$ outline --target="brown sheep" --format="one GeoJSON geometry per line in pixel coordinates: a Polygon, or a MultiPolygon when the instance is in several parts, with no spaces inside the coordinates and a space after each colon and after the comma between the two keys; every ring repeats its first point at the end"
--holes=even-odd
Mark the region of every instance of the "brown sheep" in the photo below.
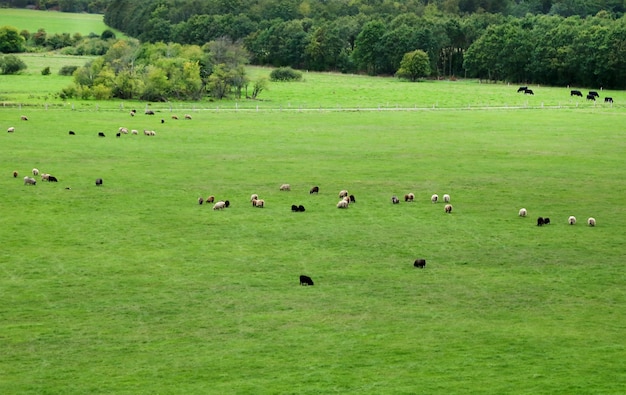
{"type": "Polygon", "coordinates": [[[341,190],[339,194],[339,198],[343,198],[349,195],[348,191],[346,190],[341,190]]]}
{"type": "Polygon", "coordinates": [[[190,120],[192,119],[192,116],[189,114],[185,114],[184,117],[185,119],[190,120]]]}
{"type": "Polygon", "coordinates": [[[215,199],[216,198],[212,195],[210,195],[210,196],[206,198],[206,203],[214,203],[215,199]]]}
{"type": "Polygon", "coordinates": [[[413,202],[415,197],[413,193],[408,193],[407,195],[406,193],[404,197],[405,201],[406,202],[413,202]]]}
{"type": "Polygon", "coordinates": [[[28,120],[27,116],[22,115],[21,118],[22,121],[27,121],[28,120]]]}
{"type": "Polygon", "coordinates": [[[453,208],[451,204],[446,204],[444,208],[446,214],[447,213],[451,213],[453,208]]]}
{"type": "Polygon", "coordinates": [[[18,172],[16,171],[13,172],[13,177],[16,178],[18,177],[18,172]]]}

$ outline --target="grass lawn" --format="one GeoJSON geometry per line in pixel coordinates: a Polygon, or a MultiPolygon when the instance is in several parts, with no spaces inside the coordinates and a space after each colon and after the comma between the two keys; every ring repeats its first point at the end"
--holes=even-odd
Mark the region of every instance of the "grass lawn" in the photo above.
{"type": "Polygon", "coordinates": [[[26,30],[33,34],[42,28],[49,34],[55,34],[68,33],[70,34],[79,33],[84,36],[94,33],[100,35],[105,29],[113,30],[118,38],[126,37],[122,33],[115,29],[109,28],[103,21],[103,15],[97,14],[75,13],[71,13],[8,8],[0,8],[0,26],[11,26],[15,27],[19,30],[26,30]]]}
{"type": "MultiPolygon", "coordinates": [[[[624,241],[626,201],[626,117],[624,92],[600,92],[615,99],[613,105],[570,98],[568,87],[533,87],[534,97],[515,93],[518,87],[474,81],[406,83],[391,79],[308,72],[300,83],[271,83],[257,101],[236,100],[183,103],[61,100],[54,95],[73,80],[56,74],[60,66],[89,60],[48,55],[21,56],[30,66],[22,75],[0,77],[0,131],[15,126],[15,133],[0,132],[0,343],[0,394],[280,394],[623,394],[626,390],[624,241]],[[25,186],[22,179],[34,168],[57,177],[60,182],[25,186]],[[196,200],[211,195],[231,203],[228,209],[216,211],[196,200]],[[355,195],[357,201],[344,211],[335,208],[342,188],[355,195]],[[452,214],[429,201],[432,194],[451,194],[452,214]],[[391,205],[391,195],[416,194],[416,202],[391,205]],[[267,202],[264,209],[251,207],[249,198],[255,192],[267,202]],[[313,277],[314,287],[297,284],[301,273],[313,277]],[[114,136],[120,127],[139,130],[139,135],[114,136]],[[550,217],[551,225],[536,227],[536,217],[550,217]],[[426,269],[413,268],[415,258],[426,258],[426,269]],[[290,212],[291,204],[306,206],[305,213],[290,212]],[[314,184],[321,188],[318,196],[307,193],[314,184]],[[570,214],[578,218],[576,226],[566,225],[570,214]],[[528,208],[528,218],[517,216],[520,207],[528,208]],[[290,192],[278,191],[282,183],[292,184],[290,192]],[[53,75],[41,76],[44,66],[51,66],[53,75]],[[144,107],[157,111],[155,116],[143,115],[144,107]],[[143,136],[143,130],[156,130],[156,137],[143,136]],[[585,225],[593,215],[598,226],[585,225]]],[[[270,74],[268,68],[249,68],[252,79],[270,74]]]]}

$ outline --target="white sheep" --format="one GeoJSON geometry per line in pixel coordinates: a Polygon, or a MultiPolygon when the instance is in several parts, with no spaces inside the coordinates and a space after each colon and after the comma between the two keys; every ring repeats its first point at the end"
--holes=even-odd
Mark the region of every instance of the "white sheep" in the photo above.
{"type": "Polygon", "coordinates": [[[341,190],[339,194],[339,198],[342,198],[348,196],[349,192],[346,190],[341,190]]]}
{"type": "Polygon", "coordinates": [[[450,196],[449,194],[445,194],[444,193],[443,198],[444,203],[449,203],[450,201],[450,196]]]}
{"type": "Polygon", "coordinates": [[[36,180],[33,178],[26,176],[24,178],[24,185],[36,185],[36,180]]]}
{"type": "Polygon", "coordinates": [[[525,208],[521,208],[519,211],[519,216],[522,217],[526,217],[527,215],[527,210],[525,208]]]}
{"type": "Polygon", "coordinates": [[[23,115],[21,116],[21,120],[26,121],[28,120],[28,117],[23,115]]]}
{"type": "Polygon", "coordinates": [[[45,173],[41,175],[42,179],[42,181],[49,181],[50,174],[46,173],[45,173]]]}
{"type": "Polygon", "coordinates": [[[596,225],[596,221],[595,218],[591,217],[589,218],[588,218],[587,222],[589,226],[594,227],[596,225]]]}
{"type": "Polygon", "coordinates": [[[225,202],[223,201],[219,201],[213,205],[213,210],[220,210],[225,208],[226,206],[225,202]]]}
{"type": "Polygon", "coordinates": [[[133,129],[132,131],[131,129],[131,134],[134,135],[138,135],[138,130],[133,129]]]}
{"type": "Polygon", "coordinates": [[[128,134],[128,129],[124,127],[120,127],[118,131],[119,132],[123,134],[128,134]]]}
{"type": "Polygon", "coordinates": [[[264,206],[264,200],[260,199],[255,199],[257,200],[253,200],[253,205],[254,207],[263,208],[264,206]]]}
{"type": "Polygon", "coordinates": [[[250,201],[253,201],[258,199],[258,197],[259,199],[258,194],[252,194],[250,198],[250,201]]]}
{"type": "Polygon", "coordinates": [[[37,168],[33,168],[32,171],[33,175],[37,176],[38,174],[39,176],[39,170],[37,168]]]}
{"type": "Polygon", "coordinates": [[[193,117],[189,114],[185,114],[184,117],[186,119],[191,120],[192,118],[193,117]]]}
{"type": "Polygon", "coordinates": [[[15,128],[13,127],[9,127],[7,130],[8,133],[13,133],[15,130],[15,128]]]}
{"type": "Polygon", "coordinates": [[[446,214],[447,213],[451,213],[453,208],[454,207],[450,204],[446,204],[444,208],[446,214]]]}
{"type": "Polygon", "coordinates": [[[290,191],[290,184],[283,184],[280,186],[280,190],[283,191],[290,191]]]}
{"type": "Polygon", "coordinates": [[[570,216],[568,219],[568,224],[573,225],[577,224],[576,223],[576,217],[574,216],[570,216]]]}
{"type": "Polygon", "coordinates": [[[431,201],[432,203],[436,203],[438,202],[438,198],[439,198],[437,194],[433,194],[431,197],[431,201]]]}
{"type": "Polygon", "coordinates": [[[337,203],[337,208],[348,208],[349,203],[350,202],[343,199],[337,203]]]}

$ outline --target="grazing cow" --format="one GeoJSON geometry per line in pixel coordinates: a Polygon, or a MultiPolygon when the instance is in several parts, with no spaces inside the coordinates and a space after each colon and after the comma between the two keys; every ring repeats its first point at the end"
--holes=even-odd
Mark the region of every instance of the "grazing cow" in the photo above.
{"type": "Polygon", "coordinates": [[[21,118],[22,121],[27,121],[28,120],[27,116],[22,115],[21,118]]]}
{"type": "Polygon", "coordinates": [[[550,219],[549,217],[545,217],[543,221],[544,221],[544,225],[546,225],[550,224],[550,219]]]}
{"type": "Polygon", "coordinates": [[[527,86],[523,86],[518,88],[517,93],[524,92],[529,89],[528,88],[527,86]]]}
{"type": "Polygon", "coordinates": [[[121,133],[117,132],[119,133],[116,133],[116,137],[118,138],[121,137],[121,133]]]}
{"type": "Polygon", "coordinates": [[[319,187],[317,186],[315,186],[310,189],[310,194],[315,194],[313,193],[318,194],[319,192],[319,187]]]}
{"type": "Polygon", "coordinates": [[[589,91],[589,95],[594,96],[599,98],[599,95],[597,91],[589,91]]]}
{"type": "Polygon", "coordinates": [[[98,135],[98,137],[105,137],[105,134],[103,132],[99,132],[98,135]]]}
{"type": "Polygon", "coordinates": [[[605,97],[604,102],[607,103],[613,103],[613,98],[611,97],[605,97]]]}
{"type": "Polygon", "coordinates": [[[291,211],[294,212],[298,212],[299,210],[298,206],[294,205],[291,206],[291,211]]]}
{"type": "Polygon", "coordinates": [[[583,95],[581,91],[577,90],[571,90],[570,92],[570,96],[574,96],[583,97],[583,95]]]}
{"type": "Polygon", "coordinates": [[[13,177],[16,178],[18,177],[18,172],[16,171],[13,172],[13,177]]]}
{"type": "Polygon", "coordinates": [[[69,131],[69,135],[75,135],[75,132],[71,130],[69,131]]]}
{"type": "Polygon", "coordinates": [[[586,100],[590,100],[594,101],[596,100],[596,96],[588,94],[586,97],[586,100]]]}
{"type": "Polygon", "coordinates": [[[304,275],[300,275],[299,280],[300,278],[300,285],[305,286],[313,286],[314,284],[313,280],[308,276],[304,275]]]}
{"type": "Polygon", "coordinates": [[[414,262],[414,267],[421,268],[425,268],[426,264],[426,260],[424,259],[416,259],[414,262]]]}
{"type": "Polygon", "coordinates": [[[51,182],[58,182],[58,180],[55,176],[49,175],[48,177],[48,181],[51,182]]]}
{"type": "Polygon", "coordinates": [[[392,203],[393,204],[399,204],[400,202],[401,201],[397,198],[398,197],[394,195],[394,197],[393,195],[391,199],[392,203]]]}
{"type": "Polygon", "coordinates": [[[534,95],[534,94],[533,90],[529,89],[526,89],[524,92],[524,94],[534,95]]]}
{"type": "Polygon", "coordinates": [[[8,133],[13,133],[15,130],[15,128],[13,127],[9,127],[7,130],[8,133]]]}
{"type": "Polygon", "coordinates": [[[544,218],[542,217],[538,217],[537,222],[537,226],[543,226],[544,224],[544,218]]]}
{"type": "Polygon", "coordinates": [[[300,212],[304,212],[305,211],[305,207],[303,205],[299,205],[298,207],[298,211],[300,212]]]}
{"type": "Polygon", "coordinates": [[[155,112],[152,110],[146,110],[145,113],[145,115],[155,115],[155,112]]]}
{"type": "Polygon", "coordinates": [[[33,178],[27,176],[25,177],[24,178],[24,185],[36,185],[36,180],[33,178]]]}
{"type": "Polygon", "coordinates": [[[97,186],[101,186],[103,183],[103,182],[102,178],[97,178],[95,181],[95,185],[97,186]]]}

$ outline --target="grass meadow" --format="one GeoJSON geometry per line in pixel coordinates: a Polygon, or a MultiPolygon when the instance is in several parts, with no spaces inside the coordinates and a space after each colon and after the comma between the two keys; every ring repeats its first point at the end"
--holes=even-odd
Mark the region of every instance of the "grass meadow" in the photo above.
{"type": "MultiPolygon", "coordinates": [[[[153,103],[157,116],[143,115],[144,102],[58,101],[53,90],[70,82],[72,78],[29,74],[0,77],[0,128],[16,127],[15,133],[0,133],[0,340],[0,392],[4,394],[284,394],[623,394],[626,390],[626,292],[624,270],[626,135],[625,93],[613,92],[614,106],[570,100],[567,88],[536,87],[534,98],[515,94],[516,87],[467,81],[409,84],[381,78],[308,73],[302,83],[271,84],[258,102],[153,103]],[[22,178],[33,168],[54,175],[60,182],[24,186],[22,178]],[[198,196],[230,200],[231,207],[220,212],[196,203],[198,196]],[[340,189],[348,189],[357,201],[346,210],[335,209],[340,189]],[[443,204],[430,203],[432,193],[452,195],[453,213],[444,215],[443,204]],[[120,127],[156,130],[156,136],[114,136],[120,127]],[[416,202],[392,205],[389,198],[415,192],[416,202]],[[265,209],[253,208],[248,199],[255,192],[266,201],[265,209]],[[299,274],[312,276],[315,287],[299,286],[299,274]],[[420,256],[428,261],[425,269],[415,269],[411,263],[420,256]],[[194,119],[173,121],[169,115],[189,112],[194,119]],[[535,226],[537,216],[552,218],[549,226],[535,226]],[[305,213],[291,213],[291,204],[306,206],[305,213]],[[521,206],[529,210],[528,218],[517,217],[521,206]],[[596,228],[585,225],[589,216],[597,218],[596,228]],[[571,214],[579,219],[575,226],[565,224],[571,214]],[[320,187],[319,196],[307,193],[314,184],[320,187]],[[291,183],[290,192],[278,191],[282,183],[291,183]],[[133,118],[127,112],[132,106],[140,112],[133,118]]],[[[262,75],[266,69],[251,69],[251,74],[262,75]]]]}
{"type": "Polygon", "coordinates": [[[73,13],[7,8],[0,8],[0,26],[12,26],[18,28],[18,30],[26,30],[33,34],[42,28],[49,34],[55,34],[68,33],[72,35],[76,33],[86,36],[92,33],[99,35],[106,29],[113,30],[118,37],[125,37],[122,33],[115,29],[108,27],[103,20],[103,15],[99,14],[73,13]]]}

